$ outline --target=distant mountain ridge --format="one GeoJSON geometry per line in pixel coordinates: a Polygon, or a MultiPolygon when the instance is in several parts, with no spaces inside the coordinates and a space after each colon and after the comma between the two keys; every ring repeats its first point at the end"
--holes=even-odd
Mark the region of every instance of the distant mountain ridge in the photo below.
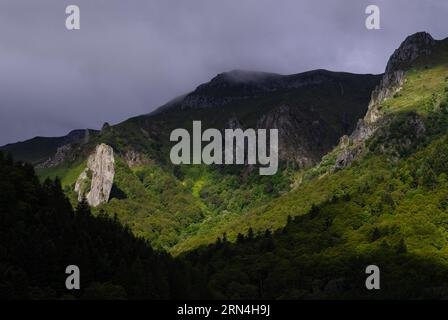
{"type": "MultiPolygon", "coordinates": [[[[365,112],[370,93],[379,81],[381,75],[359,75],[318,70],[292,75],[282,75],[270,73],[234,70],[216,76],[210,81],[199,86],[193,91],[168,103],[150,114],[132,118],[111,128],[116,134],[120,134],[120,128],[135,124],[140,132],[149,132],[149,138],[163,144],[169,144],[168,132],[176,127],[190,127],[193,120],[202,120],[206,126],[222,129],[228,126],[238,126],[244,128],[280,128],[281,158],[300,167],[313,165],[338,142],[338,136],[350,133],[357,121],[365,112]]],[[[84,131],[76,130],[67,136],[59,138],[36,138],[22,142],[1,147],[5,151],[11,152],[17,159],[29,161],[36,165],[42,164],[46,160],[49,164],[59,148],[67,144],[78,143],[76,139],[85,132],[90,132],[91,138],[100,137],[99,131],[92,130],[84,131]],[[36,148],[39,152],[28,152],[36,148]]]]}
{"type": "MultiPolygon", "coordinates": [[[[205,108],[226,105],[233,102],[283,90],[297,89],[308,86],[319,85],[325,82],[334,81],[340,81],[345,77],[356,76],[355,74],[327,71],[329,70],[318,69],[297,74],[283,75],[272,73],[260,72],[241,70],[234,70],[219,74],[208,82],[200,85],[193,91],[180,99],[172,102],[167,106],[160,107],[165,110],[170,107],[179,106],[182,108],[205,108]]],[[[371,75],[365,75],[366,77],[371,75]]]]}
{"type": "Polygon", "coordinates": [[[38,136],[34,138],[24,141],[15,143],[11,143],[1,147],[0,148],[1,149],[13,155],[15,159],[29,162],[34,165],[41,164],[57,153],[57,149],[65,145],[74,144],[87,144],[91,137],[97,135],[99,131],[91,129],[79,129],[77,130],[73,130],[64,136],[58,137],[42,137],[38,136]]]}
{"type": "Polygon", "coordinates": [[[292,75],[284,75],[236,70],[218,75],[210,81],[199,86],[188,94],[177,98],[150,114],[138,116],[112,126],[105,124],[100,131],[89,130],[77,135],[59,138],[38,138],[2,147],[18,159],[33,163],[41,179],[59,177],[66,193],[74,205],[83,195],[87,197],[96,212],[104,211],[111,215],[117,215],[122,223],[129,224],[134,233],[147,239],[154,247],[170,250],[178,244],[202,229],[207,221],[232,220],[248,211],[281,195],[291,189],[296,171],[312,167],[338,143],[340,137],[351,132],[359,119],[365,114],[372,90],[379,82],[382,75],[360,75],[322,70],[318,70],[292,75]],[[279,129],[279,154],[280,168],[275,176],[268,178],[259,177],[256,166],[173,166],[168,155],[171,149],[170,132],[177,128],[191,129],[193,120],[201,120],[203,129],[216,128],[220,130],[227,128],[279,129]],[[89,170],[93,156],[101,144],[113,153],[113,167],[107,170],[89,170]],[[105,175],[114,172],[113,181],[105,175]]]}

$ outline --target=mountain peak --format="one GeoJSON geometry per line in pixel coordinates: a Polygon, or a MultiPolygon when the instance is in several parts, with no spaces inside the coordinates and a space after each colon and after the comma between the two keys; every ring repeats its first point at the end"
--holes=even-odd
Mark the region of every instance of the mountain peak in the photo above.
{"type": "Polygon", "coordinates": [[[235,84],[248,83],[255,83],[266,80],[271,78],[280,76],[279,74],[264,72],[244,70],[239,69],[235,69],[230,71],[219,74],[210,81],[211,84],[221,83],[223,82],[235,84]]]}
{"type": "Polygon", "coordinates": [[[397,48],[390,58],[386,68],[386,73],[389,73],[398,70],[405,65],[411,63],[420,56],[428,55],[432,52],[432,48],[436,42],[430,34],[426,32],[419,32],[414,34],[407,37],[403,42],[398,49],[397,48]]]}

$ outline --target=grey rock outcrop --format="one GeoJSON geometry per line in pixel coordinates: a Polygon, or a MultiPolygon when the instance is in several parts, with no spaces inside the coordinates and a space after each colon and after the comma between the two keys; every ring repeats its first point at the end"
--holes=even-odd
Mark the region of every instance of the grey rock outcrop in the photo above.
{"type": "Polygon", "coordinates": [[[368,125],[374,124],[377,120],[381,118],[381,113],[379,109],[380,104],[393,96],[396,92],[400,91],[405,79],[405,71],[411,63],[419,57],[431,54],[432,48],[435,44],[435,40],[428,33],[420,32],[406,38],[406,39],[394,53],[393,53],[388,62],[385,73],[379,86],[373,91],[367,114],[364,119],[365,124],[368,125]]]}
{"type": "Polygon", "coordinates": [[[382,103],[393,96],[400,91],[406,79],[406,71],[410,64],[419,57],[431,54],[432,49],[436,42],[431,35],[425,32],[420,32],[408,37],[392,55],[389,60],[384,74],[380,83],[375,89],[372,94],[367,113],[364,118],[359,120],[355,129],[349,137],[345,136],[340,140],[345,142],[338,145],[340,149],[335,165],[335,169],[343,168],[348,166],[359,157],[363,150],[364,142],[375,134],[384,115],[381,109],[382,103]]]}
{"type": "Polygon", "coordinates": [[[303,120],[301,117],[295,116],[294,112],[294,108],[288,105],[280,105],[277,109],[262,116],[257,122],[257,128],[274,129],[278,129],[279,134],[278,149],[280,159],[296,165],[302,168],[311,166],[318,162],[318,157],[309,150],[312,150],[312,145],[318,145],[315,141],[308,140],[311,138],[320,137],[319,131],[315,128],[319,126],[319,120],[314,120],[313,124],[310,119],[308,123],[303,120]],[[301,127],[307,127],[313,134],[306,135],[301,127]],[[305,126],[303,124],[307,123],[305,126]]]}
{"type": "Polygon", "coordinates": [[[56,153],[44,162],[37,165],[36,164],[36,168],[48,168],[55,167],[61,164],[70,157],[70,154],[72,150],[72,146],[71,144],[67,144],[60,147],[58,147],[56,153]]]}
{"type": "Polygon", "coordinates": [[[397,50],[393,53],[388,62],[385,73],[388,74],[394,71],[406,69],[407,66],[419,57],[431,54],[433,46],[437,43],[430,34],[425,32],[419,32],[410,36],[409,35],[397,50]]]}
{"type": "Polygon", "coordinates": [[[364,120],[367,125],[375,123],[382,115],[379,108],[382,103],[389,98],[393,96],[396,92],[400,91],[404,83],[405,77],[405,72],[402,70],[391,71],[391,72],[384,75],[379,86],[373,91],[371,100],[369,104],[368,110],[364,120]]]}
{"type": "Polygon", "coordinates": [[[78,192],[78,200],[82,200],[85,196],[88,202],[93,208],[101,204],[108,202],[112,188],[115,174],[115,165],[113,148],[105,144],[99,144],[96,148],[94,153],[89,156],[86,169],[81,173],[75,185],[75,192],[78,192]]]}
{"type": "Polygon", "coordinates": [[[67,135],[63,137],[51,138],[34,138],[37,139],[42,139],[46,140],[45,145],[55,143],[57,146],[56,150],[49,154],[47,159],[43,160],[36,161],[35,167],[39,169],[46,168],[50,168],[58,166],[66,162],[70,162],[75,161],[79,153],[80,147],[88,143],[89,143],[91,134],[96,134],[96,131],[88,129],[83,130],[73,130],[67,135]]]}
{"type": "Polygon", "coordinates": [[[140,166],[147,165],[151,162],[150,161],[144,154],[133,149],[130,149],[121,155],[124,159],[129,167],[132,168],[138,167],[140,166]]]}

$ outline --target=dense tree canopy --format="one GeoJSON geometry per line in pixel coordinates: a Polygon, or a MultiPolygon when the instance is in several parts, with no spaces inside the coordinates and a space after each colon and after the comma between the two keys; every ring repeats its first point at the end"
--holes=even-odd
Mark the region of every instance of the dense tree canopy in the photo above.
{"type": "Polygon", "coordinates": [[[35,175],[32,166],[14,161],[0,153],[0,297],[4,299],[105,298],[133,298],[166,299],[203,297],[209,295],[200,275],[186,264],[172,259],[169,255],[152,250],[147,242],[132,235],[128,228],[123,227],[118,221],[103,214],[93,217],[86,202],[81,202],[74,211],[61,189],[59,180],[47,180],[41,185],[35,175]],[[81,290],[68,291],[65,286],[65,268],[69,265],[77,265],[81,272],[81,290]]]}

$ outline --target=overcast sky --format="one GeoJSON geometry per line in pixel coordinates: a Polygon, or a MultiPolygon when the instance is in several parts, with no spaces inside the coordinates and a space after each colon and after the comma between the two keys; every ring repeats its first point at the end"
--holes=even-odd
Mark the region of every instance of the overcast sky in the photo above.
{"type": "Polygon", "coordinates": [[[59,136],[78,128],[100,128],[105,121],[116,123],[132,116],[147,113],[171,99],[189,91],[221,72],[237,69],[255,70],[291,74],[318,68],[359,73],[382,73],[389,56],[407,35],[424,30],[429,32],[437,39],[448,37],[448,0],[170,0],[0,0],[0,145],[37,136],[59,136]],[[71,4],[79,5],[81,12],[81,31],[68,31],[65,27],[65,7],[71,4]],[[377,4],[381,10],[381,30],[369,31],[365,28],[365,9],[368,4],[377,4]]]}

